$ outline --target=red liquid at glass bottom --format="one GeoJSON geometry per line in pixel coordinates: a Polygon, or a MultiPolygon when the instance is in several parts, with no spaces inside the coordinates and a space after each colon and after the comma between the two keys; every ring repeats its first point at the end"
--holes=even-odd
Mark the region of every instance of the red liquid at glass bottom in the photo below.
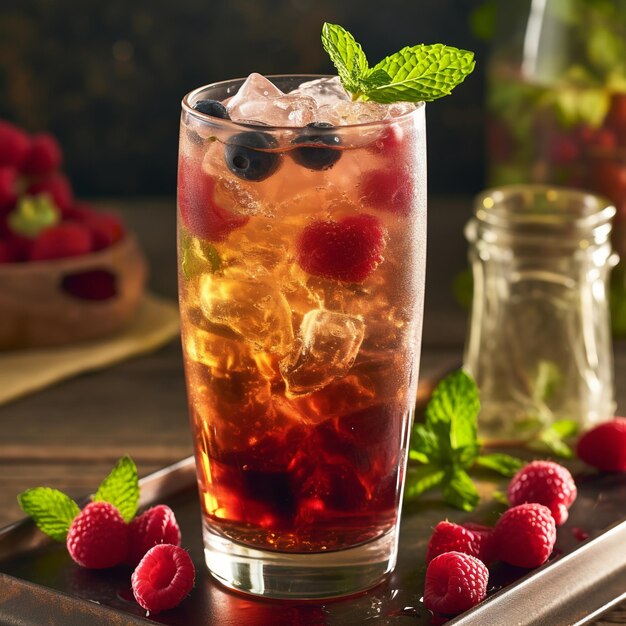
{"type": "Polygon", "coordinates": [[[262,549],[290,552],[325,552],[356,546],[382,536],[394,526],[397,518],[401,483],[401,454],[408,416],[392,405],[376,405],[339,417],[332,417],[313,425],[292,425],[274,430],[249,446],[235,450],[224,451],[200,443],[200,489],[204,512],[211,527],[234,541],[262,549]]]}

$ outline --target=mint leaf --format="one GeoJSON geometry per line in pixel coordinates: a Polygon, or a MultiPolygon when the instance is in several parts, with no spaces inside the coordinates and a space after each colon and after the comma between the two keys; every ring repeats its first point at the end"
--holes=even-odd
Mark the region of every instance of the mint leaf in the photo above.
{"type": "Polygon", "coordinates": [[[409,499],[417,497],[426,491],[440,484],[444,478],[445,474],[444,470],[434,465],[426,465],[428,466],[414,467],[408,469],[404,495],[405,499],[409,499]]]}
{"type": "Polygon", "coordinates": [[[573,458],[574,454],[572,448],[563,440],[574,436],[578,433],[579,427],[577,423],[572,420],[559,420],[544,428],[532,439],[527,444],[530,449],[540,452],[547,453],[564,458],[573,458]]]}
{"type": "Polygon", "coordinates": [[[562,419],[564,420],[558,420],[549,426],[546,430],[552,431],[558,436],[562,438],[566,438],[573,437],[577,435],[579,431],[579,424],[573,420],[562,419]]]}
{"type": "Polygon", "coordinates": [[[475,486],[468,474],[463,469],[455,468],[452,473],[446,476],[443,481],[443,497],[444,501],[454,507],[468,512],[474,510],[479,501],[479,496],[475,486]]]}
{"type": "Polygon", "coordinates": [[[492,453],[494,454],[481,455],[476,458],[475,463],[481,467],[492,470],[506,477],[511,477],[520,469],[524,466],[524,462],[517,458],[507,454],[501,453],[492,453]]]}
{"type": "Polygon", "coordinates": [[[364,94],[366,99],[382,103],[405,101],[415,102],[422,101],[428,102],[450,94],[453,88],[459,84],[473,71],[475,64],[473,52],[439,44],[428,45],[420,44],[412,47],[406,47],[396,53],[385,58],[374,67],[373,71],[384,70],[391,79],[389,83],[368,89],[364,94]]]}
{"type": "Polygon", "coordinates": [[[510,504],[508,500],[508,498],[504,492],[497,490],[492,493],[492,497],[495,501],[508,507],[510,504]]]}
{"type": "Polygon", "coordinates": [[[478,391],[476,384],[472,378],[463,370],[458,370],[448,376],[438,384],[426,409],[426,425],[442,437],[447,428],[449,434],[449,444],[453,450],[476,444],[477,436],[477,417],[480,407],[478,391]]]}
{"type": "Polygon", "coordinates": [[[377,87],[389,84],[390,80],[390,76],[382,69],[372,69],[362,81],[363,86],[367,90],[373,89],[377,87]]]}
{"type": "Polygon", "coordinates": [[[183,275],[187,280],[204,273],[209,267],[212,274],[221,268],[222,263],[218,252],[214,245],[209,241],[194,237],[183,233],[180,239],[181,259],[181,268],[183,275]]]}
{"type": "Polygon", "coordinates": [[[322,30],[322,43],[324,48],[329,55],[338,72],[338,74],[345,89],[353,94],[361,90],[360,81],[369,71],[368,63],[361,46],[348,31],[339,25],[324,23],[322,30]]]}
{"type": "Polygon", "coordinates": [[[118,462],[111,472],[101,483],[92,501],[102,501],[107,502],[115,506],[119,511],[125,521],[130,522],[134,517],[138,507],[139,495],[139,488],[137,472],[135,464],[130,457],[124,456],[118,462]]]}
{"type": "Polygon", "coordinates": [[[540,432],[535,439],[531,440],[528,444],[529,448],[538,452],[547,453],[564,458],[573,458],[574,454],[570,446],[565,443],[560,435],[550,427],[548,427],[540,432]]]}
{"type": "Polygon", "coordinates": [[[60,221],[60,214],[58,209],[47,194],[43,194],[36,196],[26,196],[21,198],[17,206],[9,215],[7,219],[10,229],[17,234],[29,238],[35,238],[41,231],[54,225],[60,221]]]}
{"type": "Polygon", "coordinates": [[[480,449],[480,445],[477,442],[460,448],[453,451],[453,463],[464,469],[471,467],[474,463],[479,453],[480,449]]]}
{"type": "Polygon", "coordinates": [[[17,496],[18,502],[23,511],[32,518],[40,530],[53,539],[60,542],[65,541],[70,526],[73,520],[80,512],[78,505],[68,496],[57,490],[45,487],[37,487],[22,492],[17,496]]]}
{"type": "Polygon", "coordinates": [[[428,463],[436,460],[440,460],[441,456],[439,441],[433,431],[429,429],[423,424],[416,424],[413,428],[410,453],[410,458],[418,461],[422,463],[428,463]]]}

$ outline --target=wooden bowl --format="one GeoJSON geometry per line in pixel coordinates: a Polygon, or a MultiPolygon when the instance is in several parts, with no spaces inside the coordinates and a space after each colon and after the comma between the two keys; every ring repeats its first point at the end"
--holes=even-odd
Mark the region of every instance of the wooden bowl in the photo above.
{"type": "Polygon", "coordinates": [[[143,294],[147,271],[145,259],[133,235],[127,232],[123,240],[108,248],[84,256],[40,262],[0,264],[0,350],[58,346],[105,336],[120,330],[131,321],[143,294]]]}

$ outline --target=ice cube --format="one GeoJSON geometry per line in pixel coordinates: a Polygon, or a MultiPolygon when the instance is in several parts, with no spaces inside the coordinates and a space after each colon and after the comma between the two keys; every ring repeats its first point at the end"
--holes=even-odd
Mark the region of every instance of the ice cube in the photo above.
{"type": "Polygon", "coordinates": [[[221,177],[216,181],[215,190],[215,202],[221,206],[227,206],[240,215],[254,215],[263,210],[263,206],[259,199],[258,195],[249,189],[249,186],[242,185],[239,181],[235,180],[231,177],[221,177]]]}
{"type": "Polygon", "coordinates": [[[302,320],[296,349],[280,363],[281,373],[286,384],[288,396],[295,397],[313,392],[346,375],[354,362],[364,337],[365,326],[362,320],[356,317],[322,309],[315,309],[306,313],[302,320]]]}
{"type": "Polygon", "coordinates": [[[262,280],[248,280],[205,274],[199,279],[200,305],[205,317],[212,323],[224,325],[258,348],[276,354],[283,355],[289,352],[294,339],[289,305],[282,293],[271,284],[262,280]]]}
{"type": "Polygon", "coordinates": [[[341,124],[345,125],[356,124],[361,124],[386,120],[389,116],[389,107],[383,104],[369,101],[358,101],[354,102],[350,101],[340,103],[335,106],[335,113],[339,115],[341,119],[341,124]]]}
{"type": "Polygon", "coordinates": [[[232,121],[274,126],[285,126],[300,127],[305,126],[314,120],[317,107],[315,99],[305,94],[285,94],[268,79],[259,74],[253,73],[246,80],[238,92],[227,104],[227,108],[232,121]]]}
{"type": "Polygon", "coordinates": [[[251,73],[242,85],[236,95],[231,98],[227,104],[227,109],[232,120],[236,121],[255,120],[257,115],[263,112],[267,105],[267,100],[270,98],[284,95],[282,91],[266,78],[258,73],[251,73]]]}
{"type": "Polygon", "coordinates": [[[314,99],[318,107],[327,106],[334,106],[341,102],[349,102],[351,98],[344,88],[338,76],[327,77],[305,82],[300,85],[297,89],[293,90],[290,94],[306,95],[314,99]]]}
{"type": "Polygon", "coordinates": [[[315,101],[312,97],[304,95],[296,95],[289,94],[270,99],[268,108],[264,112],[263,121],[267,124],[274,126],[284,126],[303,127],[314,121],[317,109],[317,105],[315,101]]]}
{"type": "Polygon", "coordinates": [[[223,330],[219,326],[212,328],[210,332],[199,327],[189,324],[189,329],[184,338],[187,356],[195,361],[220,372],[240,372],[250,370],[256,370],[256,363],[251,352],[249,345],[244,343],[236,336],[229,337],[229,330],[223,330]]]}

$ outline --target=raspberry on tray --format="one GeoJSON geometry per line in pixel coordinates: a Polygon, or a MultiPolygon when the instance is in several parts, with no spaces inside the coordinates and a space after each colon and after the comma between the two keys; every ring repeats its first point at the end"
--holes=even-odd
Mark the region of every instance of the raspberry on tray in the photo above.
{"type": "Polygon", "coordinates": [[[446,615],[456,615],[469,609],[481,602],[486,596],[489,573],[487,568],[478,558],[459,552],[452,551],[441,554],[435,558],[429,563],[426,573],[424,597],[424,605],[433,612],[446,615]]]}
{"type": "Polygon", "coordinates": [[[545,505],[549,508],[557,526],[562,525],[568,518],[568,510],[577,497],[577,491],[575,483],[569,471],[563,466],[553,462],[539,460],[528,464],[519,471],[512,479],[508,487],[507,494],[509,502],[513,505],[528,503],[537,503],[545,505]]]}
{"type": "Polygon", "coordinates": [[[194,586],[195,578],[195,568],[187,552],[182,548],[169,544],[161,544],[153,547],[143,558],[132,575],[132,587],[135,598],[140,605],[148,611],[155,614],[178,605],[189,593],[194,586]]]}
{"type": "Polygon", "coordinates": [[[617,417],[612,420],[600,424],[583,435],[578,442],[577,451],[579,458],[589,465],[606,472],[626,472],[626,417],[617,417]]]}
{"type": "Polygon", "coordinates": [[[165,544],[180,545],[181,535],[176,519],[172,510],[167,505],[158,505],[149,509],[131,521],[129,526],[130,542],[129,562],[130,566],[136,566],[151,548],[159,544],[165,544]]]}
{"type": "Polygon", "coordinates": [[[68,531],[66,543],[68,551],[73,560],[80,566],[93,569],[100,569],[107,568],[122,564],[127,559],[129,539],[128,527],[118,510],[112,504],[105,502],[91,502],[75,517],[68,531]]]}
{"type": "Polygon", "coordinates": [[[506,511],[500,518],[495,526],[494,537],[498,558],[511,565],[524,568],[534,568],[543,564],[549,557],[553,550],[556,539],[556,525],[549,509],[541,504],[532,503],[518,505],[506,511]]]}
{"type": "Polygon", "coordinates": [[[476,524],[459,525],[446,520],[438,523],[429,541],[426,559],[427,564],[442,553],[454,551],[464,553],[475,557],[487,564],[494,560],[493,529],[489,527],[476,524]]]}

